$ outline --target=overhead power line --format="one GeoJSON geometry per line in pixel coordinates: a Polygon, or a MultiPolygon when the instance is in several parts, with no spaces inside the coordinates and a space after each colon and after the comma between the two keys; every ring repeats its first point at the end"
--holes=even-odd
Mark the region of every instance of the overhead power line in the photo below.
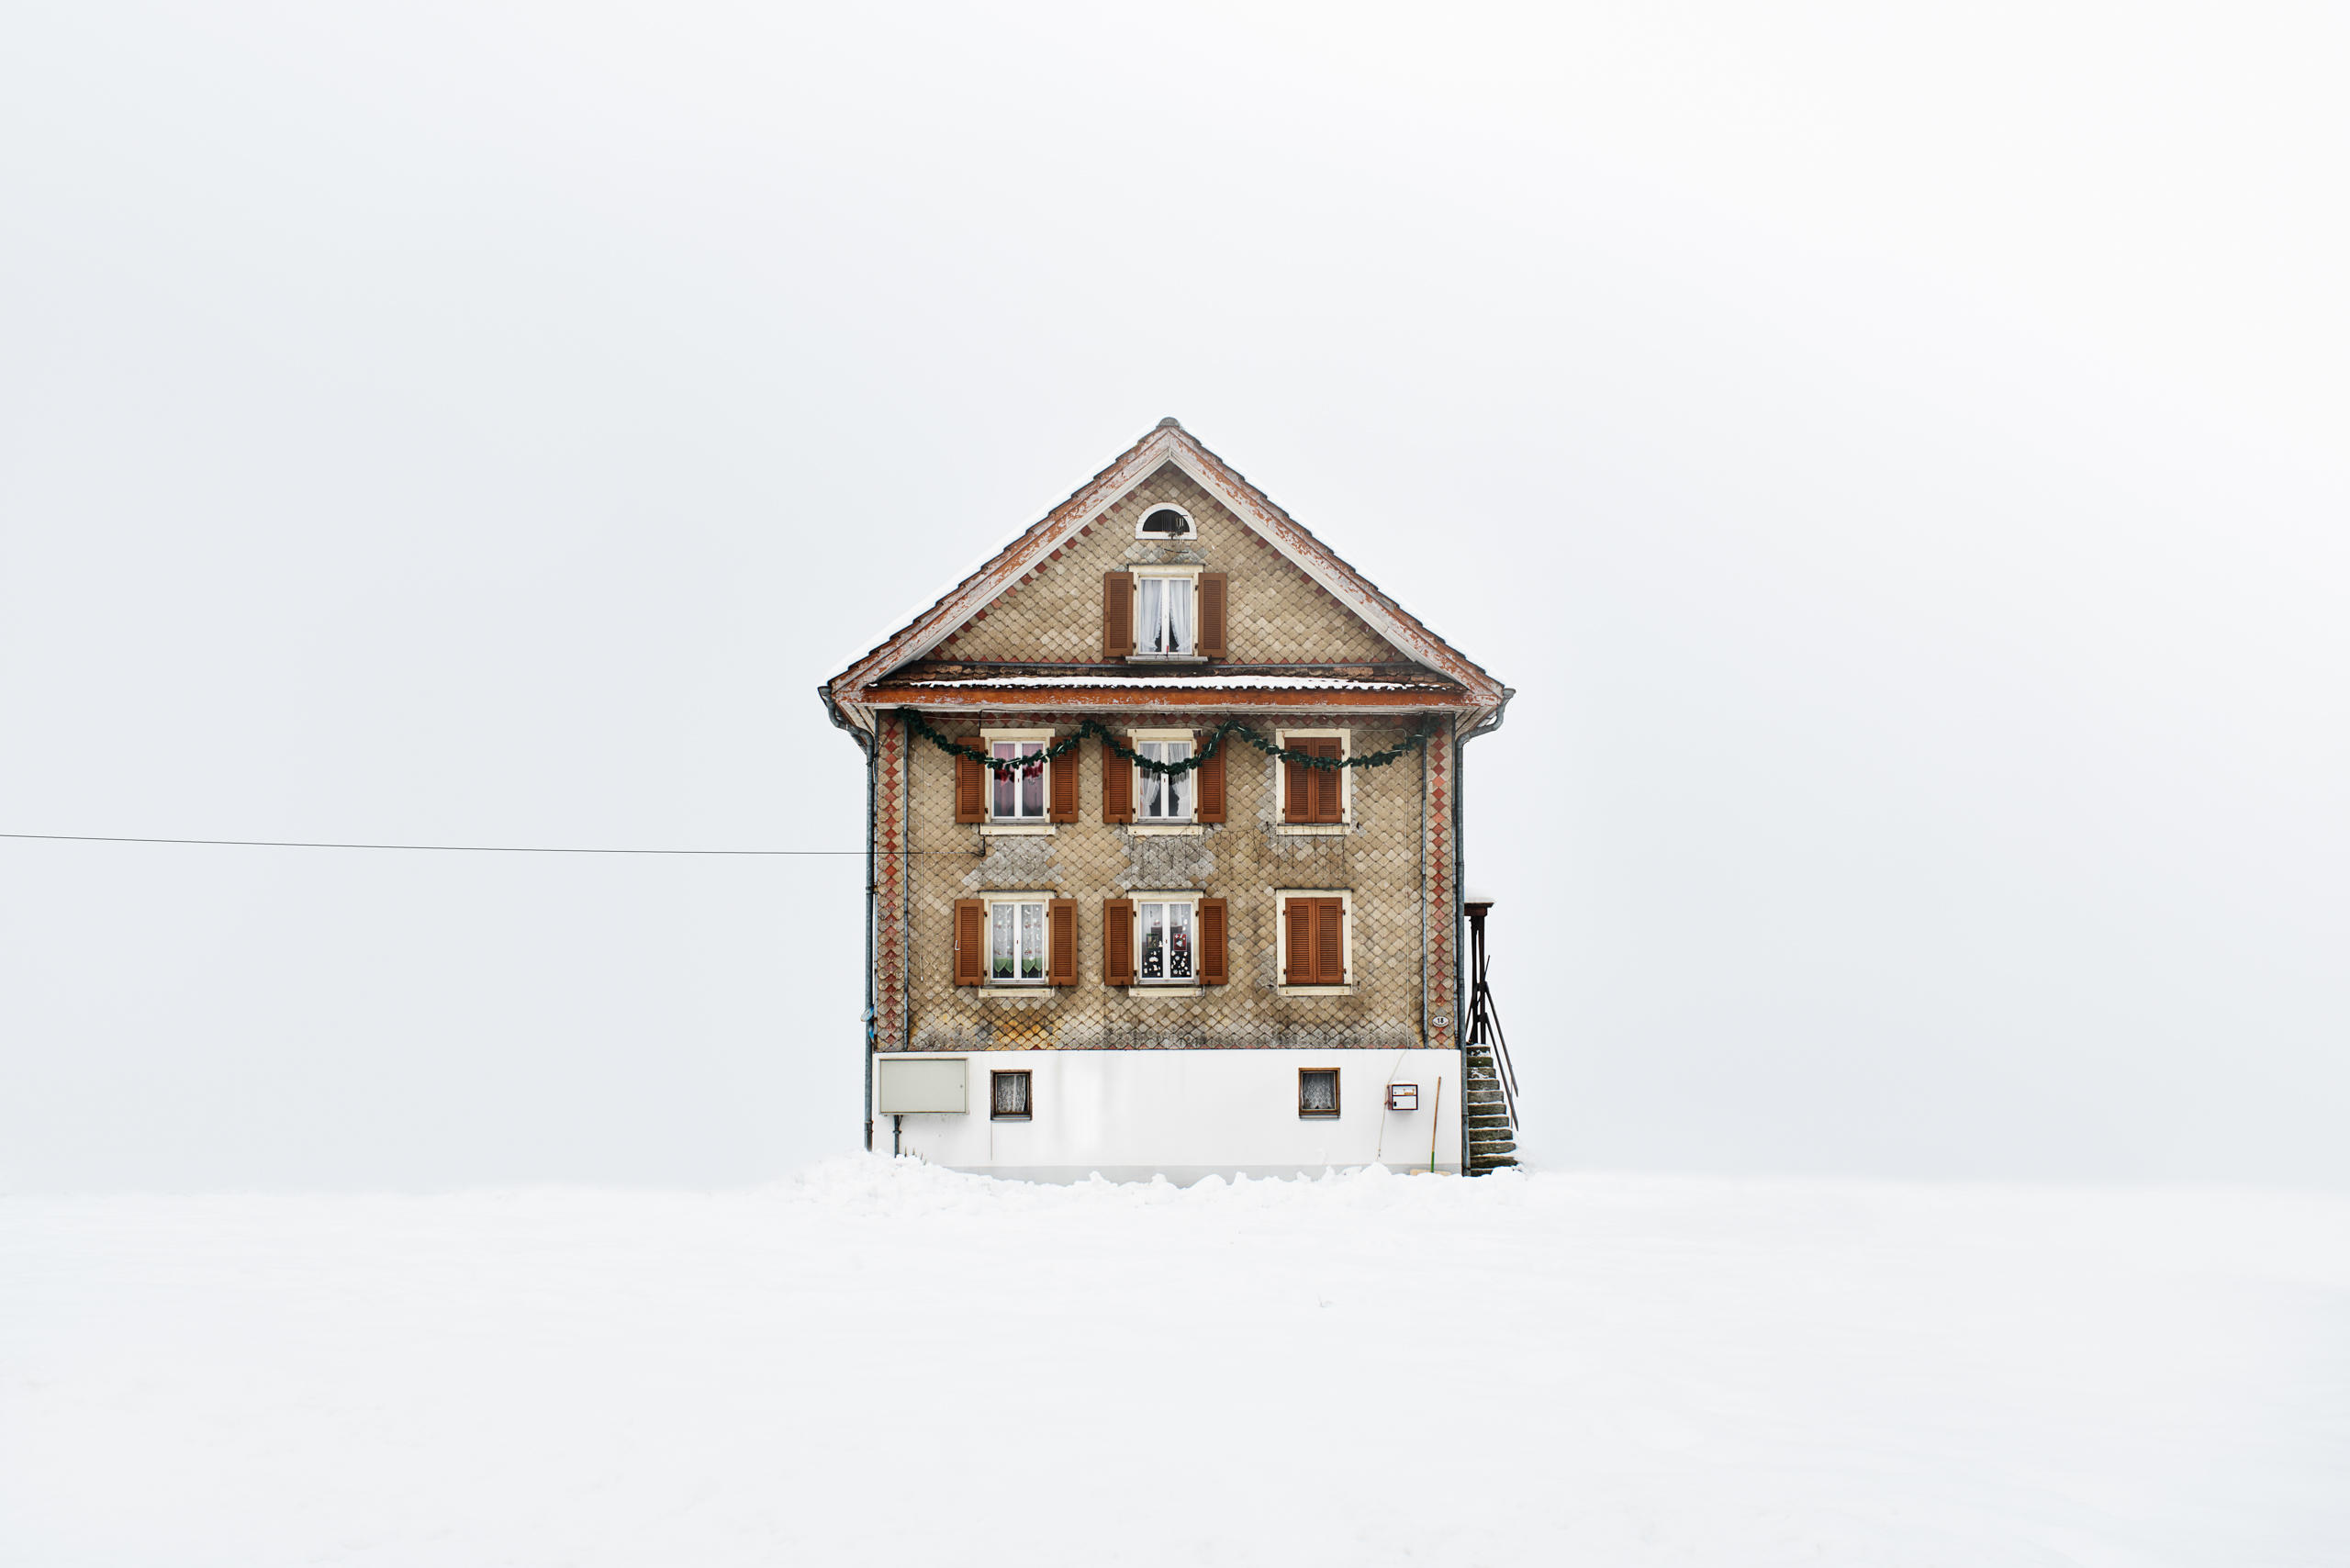
{"type": "MultiPolygon", "coordinates": [[[[423,851],[481,853],[733,857],[864,857],[866,850],[690,848],[453,845],[239,840],[114,835],[0,833],[0,838],[17,840],[281,848],[423,851]]],[[[898,853],[918,855],[955,854],[968,855],[968,851],[904,851],[898,853]]]]}

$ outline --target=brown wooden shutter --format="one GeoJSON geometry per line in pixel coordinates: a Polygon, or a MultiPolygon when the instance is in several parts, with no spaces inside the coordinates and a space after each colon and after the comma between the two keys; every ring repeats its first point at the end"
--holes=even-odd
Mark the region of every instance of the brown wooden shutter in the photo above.
{"type": "Polygon", "coordinates": [[[953,979],[957,986],[982,984],[986,967],[986,920],[984,901],[972,899],[954,901],[953,979]]]}
{"type": "MultiPolygon", "coordinates": [[[[1284,758],[1282,762],[1283,793],[1281,819],[1284,823],[1299,823],[1312,822],[1313,798],[1311,778],[1315,771],[1301,762],[1284,758]]],[[[1304,752],[1308,743],[1290,741],[1286,749],[1304,752]]]]}
{"type": "Polygon", "coordinates": [[[1078,977],[1077,903],[1075,900],[1055,899],[1048,905],[1048,986],[1075,986],[1078,977]]]}
{"type": "Polygon", "coordinates": [[[1103,654],[1105,659],[1120,659],[1134,653],[1134,578],[1131,573],[1115,571],[1103,574],[1103,654]]]}
{"type": "Polygon", "coordinates": [[[1135,812],[1135,767],[1104,742],[1102,747],[1102,821],[1106,823],[1132,823],[1135,812]]]}
{"type": "Polygon", "coordinates": [[[956,823],[974,823],[986,821],[988,770],[983,763],[958,752],[956,756],[956,823]]]}
{"type": "MultiPolygon", "coordinates": [[[[1338,768],[1308,768],[1313,778],[1313,815],[1307,820],[1320,823],[1335,823],[1342,821],[1344,775],[1338,768]]],[[[1306,743],[1315,756],[1335,760],[1340,756],[1340,742],[1333,738],[1306,743]]]]}
{"type": "Polygon", "coordinates": [[[1220,572],[1202,572],[1198,581],[1196,654],[1212,658],[1226,657],[1228,582],[1227,574],[1220,572]]]}
{"type": "Polygon", "coordinates": [[[1314,984],[1315,926],[1315,901],[1309,898],[1292,897],[1286,901],[1284,913],[1287,924],[1286,963],[1284,969],[1284,983],[1292,985],[1314,984]]]}
{"type": "Polygon", "coordinates": [[[1102,946],[1104,983],[1111,985],[1129,985],[1134,983],[1134,903],[1127,900],[1106,900],[1103,903],[1102,946]]]}
{"type": "Polygon", "coordinates": [[[1203,897],[1198,905],[1199,951],[1199,979],[1203,984],[1220,985],[1227,983],[1227,907],[1225,899],[1203,897]]]}
{"type": "Polygon", "coordinates": [[[1081,745],[1046,764],[1048,776],[1047,820],[1052,823],[1076,823],[1079,813],[1079,778],[1081,745]]]}
{"type": "Polygon", "coordinates": [[[1315,984],[1343,985],[1345,978],[1344,933],[1344,902],[1338,898],[1315,899],[1315,984]]]}
{"type": "MultiPolygon", "coordinates": [[[[1226,820],[1226,792],[1225,753],[1220,743],[1212,756],[1207,756],[1194,773],[1195,819],[1202,823],[1221,823],[1226,820]]],[[[1211,733],[1194,733],[1193,743],[1195,755],[1204,751],[1214,735],[1211,733]]]]}

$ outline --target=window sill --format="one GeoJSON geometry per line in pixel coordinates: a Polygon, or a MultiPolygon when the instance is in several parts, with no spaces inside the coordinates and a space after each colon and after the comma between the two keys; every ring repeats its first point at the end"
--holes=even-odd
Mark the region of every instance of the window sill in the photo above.
{"type": "Polygon", "coordinates": [[[1020,1001],[1039,1002],[1050,1001],[1055,991],[1069,988],[1058,988],[1040,982],[1024,982],[1002,983],[988,983],[977,988],[982,999],[1000,1002],[1020,1001]]]}
{"type": "Polygon", "coordinates": [[[1275,986],[1276,993],[1282,996],[1351,996],[1357,991],[1353,984],[1337,985],[1283,985],[1275,986]]]}
{"type": "Polygon", "coordinates": [[[1124,989],[1129,997],[1151,997],[1173,999],[1196,999],[1202,994],[1204,988],[1197,984],[1148,982],[1133,984],[1124,989]]]}
{"type": "Polygon", "coordinates": [[[1028,1114],[1013,1115],[1009,1114],[991,1114],[990,1121],[1001,1123],[1026,1123],[1033,1120],[1033,1116],[1028,1114]]]}
{"type": "Polygon", "coordinates": [[[1274,830],[1278,834],[1296,836],[1330,836],[1349,834],[1354,827],[1351,823],[1309,824],[1296,823],[1275,823],[1274,830]]]}
{"type": "Polygon", "coordinates": [[[1124,662],[1130,664],[1203,665],[1210,662],[1206,655],[1150,655],[1130,654],[1123,656],[1124,662]]]}
{"type": "Polygon", "coordinates": [[[1137,836],[1195,836],[1203,834],[1203,824],[1169,823],[1138,823],[1132,825],[1132,832],[1137,836]]]}
{"type": "Polygon", "coordinates": [[[983,835],[1024,836],[1034,835],[1053,835],[1056,831],[1056,825],[1048,823],[1000,823],[989,822],[979,824],[979,831],[983,835]]]}

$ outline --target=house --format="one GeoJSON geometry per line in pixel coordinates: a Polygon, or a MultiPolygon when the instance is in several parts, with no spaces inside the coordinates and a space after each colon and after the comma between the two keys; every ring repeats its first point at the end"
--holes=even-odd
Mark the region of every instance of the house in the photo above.
{"type": "Polygon", "coordinates": [[[820,689],[830,717],[865,749],[868,770],[867,1148],[882,1116],[890,1148],[954,1168],[1049,1180],[1293,1173],[1369,1162],[1455,1171],[1513,1162],[1515,1126],[1488,1062],[1462,1047],[1462,760],[1467,742],[1499,726],[1511,691],[1414,618],[1169,418],[903,627],[820,689]]]}

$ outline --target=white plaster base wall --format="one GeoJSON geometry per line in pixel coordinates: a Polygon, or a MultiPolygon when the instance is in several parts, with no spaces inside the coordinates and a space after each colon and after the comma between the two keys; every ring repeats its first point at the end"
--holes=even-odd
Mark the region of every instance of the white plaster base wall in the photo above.
{"type": "MultiPolygon", "coordinates": [[[[965,1059],[969,1109],[964,1114],[908,1114],[896,1128],[901,1151],[955,1169],[1039,1181],[1077,1181],[1097,1171],[1109,1180],[1146,1180],[1156,1173],[1184,1183],[1210,1173],[1288,1176],[1378,1161],[1394,1168],[1429,1168],[1432,1138],[1437,1170],[1460,1170],[1461,1057],[1450,1050],[1227,1049],[909,1053],[919,1059],[965,1059]],[[995,1121],[990,1114],[990,1071],[1031,1072],[1033,1116],[1025,1121],[995,1121]],[[1340,1075],[1340,1116],[1304,1119],[1297,1114],[1301,1069],[1337,1070],[1340,1075]],[[1418,1084],[1418,1110],[1386,1111],[1387,1086],[1395,1081],[1418,1084]]],[[[878,1117],[876,1148],[889,1148],[891,1117],[878,1117]]]]}

